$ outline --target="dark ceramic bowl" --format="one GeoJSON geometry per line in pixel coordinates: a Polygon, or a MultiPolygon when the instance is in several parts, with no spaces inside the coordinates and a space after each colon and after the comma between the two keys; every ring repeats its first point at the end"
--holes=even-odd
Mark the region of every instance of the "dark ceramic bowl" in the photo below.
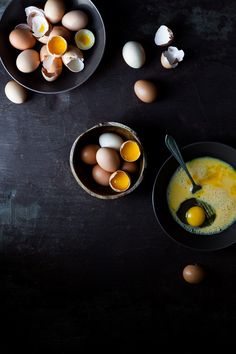
{"type": "MultiPolygon", "coordinates": [[[[178,167],[179,166],[176,160],[170,156],[162,166],[158,173],[154,184],[152,197],[154,212],[160,225],[166,234],[174,240],[183,245],[194,249],[203,250],[215,250],[227,247],[236,242],[236,223],[235,223],[221,233],[213,235],[199,235],[190,233],[181,227],[173,218],[169,210],[167,202],[167,188],[171,178],[178,167]]],[[[226,145],[213,142],[200,142],[198,143],[192,144],[185,147],[182,150],[183,157],[186,162],[198,157],[210,156],[224,161],[236,169],[236,150],[226,145]]]]}
{"type": "Polygon", "coordinates": [[[128,127],[122,124],[114,122],[105,122],[97,125],[88,130],[77,138],[73,144],[70,154],[70,165],[72,173],[78,184],[88,193],[92,196],[97,198],[104,199],[116,199],[124,196],[130,193],[136,189],[142,181],[144,172],[146,165],[146,160],[142,145],[139,139],[134,131],[128,127]],[[132,140],[136,141],[139,145],[141,149],[141,155],[138,161],[138,172],[131,176],[131,187],[126,191],[119,193],[115,192],[109,187],[100,186],[93,180],[91,172],[92,168],[81,161],[80,156],[80,152],[83,147],[88,144],[98,144],[98,140],[100,135],[107,132],[115,133],[121,136],[125,140],[132,140]]]}
{"type": "MultiPolygon", "coordinates": [[[[20,51],[13,48],[9,42],[9,34],[17,24],[26,22],[26,18],[24,9],[28,6],[32,6],[43,7],[46,1],[18,0],[13,0],[6,9],[1,19],[0,26],[0,55],[2,63],[9,75],[16,81],[25,87],[29,89],[40,93],[51,94],[59,93],[71,90],[83,84],[94,72],[98,66],[102,58],[104,52],[106,39],[105,30],[102,18],[94,4],[89,0],[66,0],[65,3],[67,12],[71,10],[78,9],[85,11],[89,17],[89,22],[87,28],[91,29],[94,32],[96,41],[94,47],[87,51],[84,51],[85,62],[85,66],[84,70],[78,73],[73,73],[64,67],[63,72],[57,80],[53,82],[47,82],[42,76],[40,67],[35,72],[28,74],[21,73],[16,66],[16,59],[20,51]]],[[[36,45],[35,49],[40,48],[41,44],[40,43],[36,45]]]]}

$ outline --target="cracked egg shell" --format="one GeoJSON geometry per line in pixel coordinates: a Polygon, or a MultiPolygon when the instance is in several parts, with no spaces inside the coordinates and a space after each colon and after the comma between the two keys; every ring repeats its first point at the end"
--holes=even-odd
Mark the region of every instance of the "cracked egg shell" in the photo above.
{"type": "Polygon", "coordinates": [[[69,47],[68,45],[68,49],[64,55],[62,56],[62,60],[65,66],[71,71],[76,73],[82,71],[84,68],[84,60],[83,55],[80,49],[74,46],[70,45],[69,47]]]}
{"type": "Polygon", "coordinates": [[[109,181],[109,184],[112,189],[117,192],[123,192],[129,189],[129,188],[131,184],[131,180],[129,176],[126,172],[121,170],[118,170],[111,174],[109,181]]]}
{"type": "Polygon", "coordinates": [[[51,31],[52,33],[52,28],[53,28],[51,24],[49,24],[49,28],[47,32],[44,36],[40,37],[37,38],[38,41],[44,44],[47,44],[50,37],[51,31]]]}
{"type": "Polygon", "coordinates": [[[40,53],[40,61],[43,62],[49,54],[47,48],[46,44],[45,46],[44,44],[41,48],[40,53]]]}
{"type": "Polygon", "coordinates": [[[163,25],[159,27],[155,35],[154,41],[157,46],[164,46],[168,45],[172,43],[174,39],[174,36],[172,30],[167,27],[168,26],[163,25]]]}
{"type": "Polygon", "coordinates": [[[162,53],[161,58],[161,63],[163,67],[167,69],[171,69],[177,67],[179,62],[181,62],[183,59],[185,54],[183,50],[179,50],[177,49],[179,48],[170,46],[167,50],[162,53]]]}
{"type": "Polygon", "coordinates": [[[25,12],[27,17],[27,23],[31,29],[33,33],[34,36],[38,38],[42,37],[48,32],[49,28],[49,24],[44,14],[44,11],[36,7],[32,6],[25,8],[25,12]]]}
{"type": "Polygon", "coordinates": [[[41,71],[43,76],[45,79],[46,80],[50,82],[55,81],[60,75],[62,71],[62,62],[61,58],[54,58],[53,56],[49,56],[44,59],[42,69],[41,71]]]}

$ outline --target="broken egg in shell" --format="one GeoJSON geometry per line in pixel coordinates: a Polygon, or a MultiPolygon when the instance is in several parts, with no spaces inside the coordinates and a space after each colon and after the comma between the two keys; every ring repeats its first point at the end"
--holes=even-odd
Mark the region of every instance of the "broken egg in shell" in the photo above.
{"type": "Polygon", "coordinates": [[[62,60],[65,66],[71,71],[76,73],[82,71],[84,68],[84,60],[83,55],[80,49],[74,46],[70,45],[71,46],[68,46],[66,53],[62,56],[62,60]]]}
{"type": "Polygon", "coordinates": [[[163,67],[167,69],[171,69],[177,67],[179,62],[181,62],[183,59],[185,54],[183,50],[179,50],[177,49],[179,48],[170,46],[167,50],[162,53],[161,58],[161,63],[163,67]]]}
{"type": "Polygon", "coordinates": [[[109,181],[109,184],[112,189],[117,192],[123,192],[129,189],[131,182],[129,175],[124,171],[120,170],[118,170],[111,174],[109,181]]]}

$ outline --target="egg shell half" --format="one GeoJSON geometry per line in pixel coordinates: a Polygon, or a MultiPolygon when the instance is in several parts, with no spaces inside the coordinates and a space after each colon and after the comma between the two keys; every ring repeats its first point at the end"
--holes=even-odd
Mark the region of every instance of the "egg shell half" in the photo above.
{"type": "Polygon", "coordinates": [[[96,154],[96,158],[97,162],[101,168],[108,172],[114,172],[119,169],[120,163],[120,159],[118,153],[113,149],[104,147],[99,149],[96,154]]]}

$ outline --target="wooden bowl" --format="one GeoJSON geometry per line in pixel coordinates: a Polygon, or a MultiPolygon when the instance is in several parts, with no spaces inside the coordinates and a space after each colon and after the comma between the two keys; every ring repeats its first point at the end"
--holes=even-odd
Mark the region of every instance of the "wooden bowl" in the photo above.
{"type": "Polygon", "coordinates": [[[92,196],[97,198],[104,199],[116,199],[124,196],[130,193],[136,189],[142,181],[145,167],[146,167],[146,160],[142,145],[139,139],[134,131],[130,128],[122,124],[114,122],[104,122],[106,123],[101,123],[93,127],[82,134],[76,139],[72,146],[70,153],[70,165],[72,173],[79,185],[88,193],[92,196]],[[100,135],[108,132],[115,133],[122,137],[125,140],[132,140],[136,141],[139,145],[141,149],[141,155],[138,161],[138,173],[131,175],[131,187],[127,190],[123,192],[118,193],[112,190],[110,186],[107,187],[101,186],[95,182],[92,176],[92,166],[88,165],[81,161],[80,156],[80,152],[83,147],[88,144],[98,144],[98,140],[100,135]]]}

